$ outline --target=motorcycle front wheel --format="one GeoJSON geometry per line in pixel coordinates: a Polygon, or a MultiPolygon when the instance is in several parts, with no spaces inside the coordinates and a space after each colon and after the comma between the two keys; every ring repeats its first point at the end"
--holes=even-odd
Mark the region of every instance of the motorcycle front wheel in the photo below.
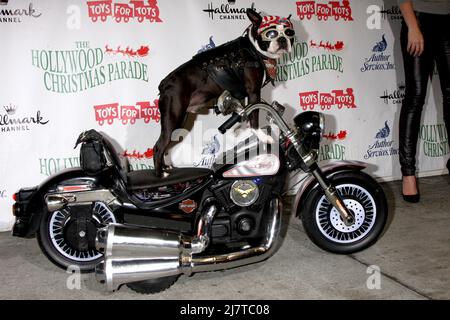
{"type": "Polygon", "coordinates": [[[311,240],[318,246],[327,251],[340,254],[351,254],[366,249],[375,243],[381,234],[387,221],[388,211],[387,202],[383,189],[372,177],[360,171],[344,171],[333,175],[330,179],[342,198],[346,206],[354,216],[355,220],[354,224],[348,226],[344,224],[339,213],[330,203],[320,187],[314,188],[308,195],[304,203],[301,216],[304,229],[311,240]]]}

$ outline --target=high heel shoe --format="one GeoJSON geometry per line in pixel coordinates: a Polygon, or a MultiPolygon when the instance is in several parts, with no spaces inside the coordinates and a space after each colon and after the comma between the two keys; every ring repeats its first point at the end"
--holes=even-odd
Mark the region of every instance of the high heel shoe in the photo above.
{"type": "MultiPolygon", "coordinates": [[[[420,200],[420,195],[419,190],[416,194],[410,195],[406,195],[402,193],[403,200],[407,202],[414,203],[418,203],[420,200]]],[[[417,179],[416,181],[416,187],[418,191],[417,183],[417,179]]]]}
{"type": "Polygon", "coordinates": [[[418,203],[420,200],[420,193],[419,193],[412,195],[405,195],[402,193],[403,200],[407,202],[414,203],[418,203]]]}

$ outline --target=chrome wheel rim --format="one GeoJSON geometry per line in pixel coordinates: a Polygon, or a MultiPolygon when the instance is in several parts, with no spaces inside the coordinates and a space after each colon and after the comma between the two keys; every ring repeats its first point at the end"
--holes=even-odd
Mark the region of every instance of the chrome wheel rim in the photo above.
{"type": "MultiPolygon", "coordinates": [[[[68,259],[80,262],[89,262],[99,258],[103,255],[94,248],[90,248],[86,251],[81,251],[71,246],[68,242],[64,235],[64,228],[71,220],[71,215],[69,207],[53,212],[50,219],[49,228],[50,240],[59,253],[68,259]]],[[[108,207],[104,204],[100,202],[96,202],[93,209],[92,218],[97,226],[104,226],[110,223],[115,223],[116,221],[115,217],[108,207]]]]}
{"type": "Polygon", "coordinates": [[[377,214],[375,201],[369,191],[362,187],[354,184],[343,184],[335,187],[341,196],[346,206],[355,216],[355,223],[350,226],[346,226],[343,222],[338,212],[323,195],[320,199],[316,208],[316,212],[315,217],[318,228],[323,235],[329,240],[333,242],[345,244],[353,243],[362,239],[372,230],[375,223],[377,214]]]}

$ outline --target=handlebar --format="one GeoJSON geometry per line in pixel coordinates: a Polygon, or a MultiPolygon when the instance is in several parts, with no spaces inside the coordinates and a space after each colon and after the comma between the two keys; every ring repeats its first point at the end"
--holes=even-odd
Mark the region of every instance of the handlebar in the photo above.
{"type": "Polygon", "coordinates": [[[241,121],[241,117],[238,113],[234,112],[233,112],[232,116],[226,121],[218,128],[219,132],[223,134],[237,123],[241,121]]]}

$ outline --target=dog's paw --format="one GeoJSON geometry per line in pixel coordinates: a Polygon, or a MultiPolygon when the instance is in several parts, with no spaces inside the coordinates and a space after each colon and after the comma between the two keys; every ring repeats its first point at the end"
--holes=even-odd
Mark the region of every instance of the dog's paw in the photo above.
{"type": "Polygon", "coordinates": [[[260,129],[251,129],[253,133],[257,136],[260,141],[267,144],[274,144],[275,141],[274,140],[270,135],[268,135],[265,133],[260,129]]]}

